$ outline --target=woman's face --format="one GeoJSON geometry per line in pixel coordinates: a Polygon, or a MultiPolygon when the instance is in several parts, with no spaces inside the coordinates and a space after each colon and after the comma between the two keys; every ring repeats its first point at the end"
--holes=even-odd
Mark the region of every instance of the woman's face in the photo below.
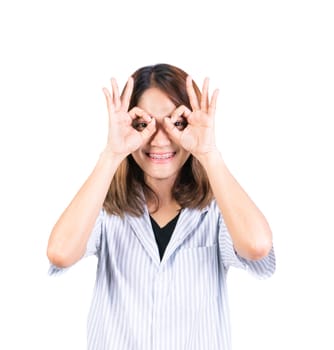
{"type": "MultiPolygon", "coordinates": [[[[166,117],[170,117],[176,108],[173,102],[160,90],[156,88],[150,88],[143,93],[138,103],[138,107],[146,111],[151,117],[155,118],[156,124],[156,131],[148,142],[138,149],[132,155],[136,162],[144,172],[146,181],[149,183],[159,180],[171,180],[170,184],[173,183],[178,173],[186,161],[190,154],[171,140],[164,128],[163,119],[166,117]]],[[[177,127],[180,129],[184,128],[184,124],[178,123],[177,127]]],[[[136,128],[140,131],[141,125],[136,128]]],[[[181,117],[179,122],[184,122],[181,117]]]]}

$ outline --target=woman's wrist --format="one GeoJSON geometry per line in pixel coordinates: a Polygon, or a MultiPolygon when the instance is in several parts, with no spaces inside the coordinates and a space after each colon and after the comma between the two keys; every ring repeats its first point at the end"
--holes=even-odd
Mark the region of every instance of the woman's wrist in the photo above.
{"type": "Polygon", "coordinates": [[[120,164],[126,157],[126,154],[115,153],[107,147],[101,152],[99,159],[99,162],[105,163],[117,168],[120,164]]]}
{"type": "Polygon", "coordinates": [[[194,155],[205,169],[208,167],[216,166],[220,163],[222,163],[224,162],[221,154],[219,150],[217,149],[216,149],[200,154],[194,155]]]}

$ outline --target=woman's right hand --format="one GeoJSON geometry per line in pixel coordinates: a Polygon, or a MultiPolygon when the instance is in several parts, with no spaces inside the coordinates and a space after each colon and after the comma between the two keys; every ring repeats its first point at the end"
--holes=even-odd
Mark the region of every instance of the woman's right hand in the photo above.
{"type": "Polygon", "coordinates": [[[106,98],[109,117],[109,127],[106,151],[119,156],[125,157],[136,150],[142,145],[148,141],[155,131],[155,119],[150,117],[145,111],[137,107],[135,107],[128,111],[131,96],[133,89],[133,79],[131,76],[127,83],[123,96],[120,98],[118,86],[116,79],[111,78],[112,93],[107,88],[103,88],[103,91],[106,98]],[[144,122],[147,126],[140,131],[134,128],[133,124],[136,119],[140,119],[140,123],[144,122]]]}

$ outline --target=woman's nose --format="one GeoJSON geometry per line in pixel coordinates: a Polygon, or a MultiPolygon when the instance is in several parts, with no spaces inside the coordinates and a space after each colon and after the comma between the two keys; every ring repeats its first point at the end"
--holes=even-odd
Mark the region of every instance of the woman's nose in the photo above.
{"type": "Polygon", "coordinates": [[[151,146],[155,146],[160,147],[169,146],[171,143],[171,141],[167,133],[162,126],[158,125],[157,128],[156,132],[153,134],[150,144],[151,142],[151,146]]]}

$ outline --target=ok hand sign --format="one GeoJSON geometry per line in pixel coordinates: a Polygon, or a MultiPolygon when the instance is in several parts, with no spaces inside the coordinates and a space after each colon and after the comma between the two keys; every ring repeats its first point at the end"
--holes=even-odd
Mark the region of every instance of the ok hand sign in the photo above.
{"type": "Polygon", "coordinates": [[[179,106],[173,113],[171,117],[164,120],[167,132],[168,132],[171,139],[185,149],[193,154],[196,158],[203,156],[209,152],[216,151],[215,135],[214,128],[214,118],[218,93],[217,89],[214,91],[210,101],[208,97],[209,79],[207,78],[204,80],[200,102],[196,95],[192,82],[192,78],[188,75],[186,82],[186,86],[192,110],[183,105],[179,106]],[[182,130],[176,127],[174,122],[182,116],[187,122],[187,126],[182,130]]]}
{"type": "Polygon", "coordinates": [[[112,90],[111,94],[107,88],[103,88],[103,91],[106,98],[109,117],[109,122],[107,146],[107,150],[114,154],[121,155],[125,157],[136,150],[142,145],[149,140],[155,131],[155,119],[150,117],[146,112],[138,107],[135,107],[128,111],[131,96],[133,89],[133,78],[131,77],[128,81],[122,99],[120,96],[117,82],[113,77],[111,80],[112,90]],[[138,118],[143,119],[148,126],[140,132],[133,127],[133,121],[138,118]]]}

